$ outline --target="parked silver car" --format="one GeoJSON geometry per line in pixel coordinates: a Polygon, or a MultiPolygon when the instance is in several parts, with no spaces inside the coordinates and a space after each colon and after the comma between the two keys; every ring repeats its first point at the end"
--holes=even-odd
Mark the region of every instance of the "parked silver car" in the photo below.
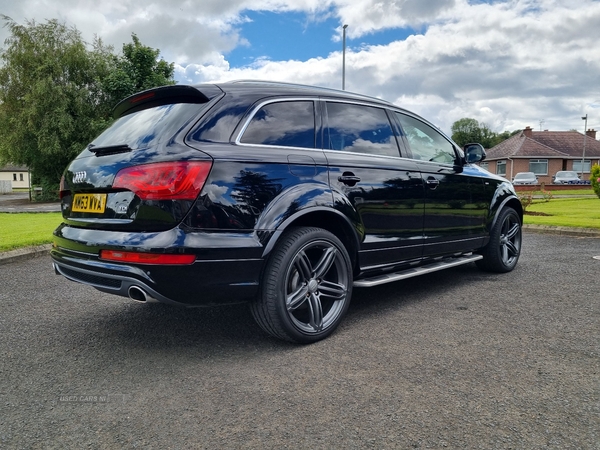
{"type": "Polygon", "coordinates": [[[539,183],[537,178],[533,172],[521,172],[516,174],[513,178],[512,183],[514,185],[524,185],[535,184],[539,183]]]}
{"type": "Polygon", "coordinates": [[[554,177],[553,175],[553,184],[577,184],[581,181],[579,177],[575,171],[558,171],[554,177]]]}

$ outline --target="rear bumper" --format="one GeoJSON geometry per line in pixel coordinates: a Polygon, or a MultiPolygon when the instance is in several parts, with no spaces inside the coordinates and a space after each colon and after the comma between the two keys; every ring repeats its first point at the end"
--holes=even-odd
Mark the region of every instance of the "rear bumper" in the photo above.
{"type": "Polygon", "coordinates": [[[161,241],[183,232],[179,230],[170,230],[163,233],[124,233],[120,232],[79,230],[61,226],[55,232],[55,240],[51,255],[55,271],[69,280],[89,285],[103,292],[144,301],[155,301],[188,307],[193,307],[245,302],[252,299],[256,295],[263,266],[262,245],[250,234],[207,236],[186,236],[183,241],[203,243],[202,247],[169,245],[160,249],[138,245],[145,240],[161,241]],[[197,261],[190,265],[154,265],[119,263],[100,260],[98,256],[101,249],[116,249],[134,251],[161,251],[167,253],[194,253],[197,261]],[[119,241],[119,246],[109,244],[119,241]],[[209,237],[210,245],[206,244],[209,237]]]}

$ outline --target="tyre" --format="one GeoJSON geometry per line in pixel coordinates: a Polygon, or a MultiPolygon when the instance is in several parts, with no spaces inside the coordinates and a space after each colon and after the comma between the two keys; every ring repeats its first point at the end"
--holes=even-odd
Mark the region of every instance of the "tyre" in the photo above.
{"type": "Polygon", "coordinates": [[[506,206],[501,212],[490,234],[490,240],[480,253],[484,258],[475,263],[482,269],[493,272],[505,273],[513,270],[516,265],[520,255],[522,240],[522,228],[521,219],[514,209],[506,206]]]}
{"type": "Polygon", "coordinates": [[[337,328],[348,308],[351,298],[353,277],[350,259],[345,248],[338,238],[324,229],[303,227],[293,229],[283,235],[270,256],[265,269],[258,298],[251,305],[251,311],[256,321],[263,330],[275,337],[292,342],[305,344],[315,342],[328,336],[337,328]]]}

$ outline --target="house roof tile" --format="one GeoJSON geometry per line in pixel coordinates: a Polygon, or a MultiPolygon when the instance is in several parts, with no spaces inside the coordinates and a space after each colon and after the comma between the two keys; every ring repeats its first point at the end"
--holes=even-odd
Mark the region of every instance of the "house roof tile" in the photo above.
{"type": "Polygon", "coordinates": [[[8,164],[4,166],[0,166],[0,171],[5,172],[19,172],[28,171],[28,168],[25,166],[20,166],[9,164],[8,164]]]}
{"type": "MultiPolygon", "coordinates": [[[[527,137],[523,131],[517,134],[486,151],[488,160],[508,158],[529,158],[533,157],[556,158],[574,159],[583,157],[584,135],[576,131],[530,131],[532,137],[527,137]]],[[[600,142],[587,135],[585,139],[586,150],[585,153],[586,158],[595,158],[600,157],[600,142]]]]}

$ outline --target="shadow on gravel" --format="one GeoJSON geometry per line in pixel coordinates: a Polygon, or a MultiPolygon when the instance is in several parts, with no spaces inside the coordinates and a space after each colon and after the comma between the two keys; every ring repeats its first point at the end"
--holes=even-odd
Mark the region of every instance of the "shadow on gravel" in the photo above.
{"type": "MultiPolygon", "coordinates": [[[[175,350],[180,354],[188,351],[196,356],[243,351],[258,352],[298,348],[298,346],[271,338],[256,325],[247,305],[243,304],[193,309],[186,309],[160,304],[115,303],[112,298],[111,307],[101,311],[82,311],[69,321],[69,340],[75,339],[85,346],[132,351],[149,349],[156,350],[175,350]]],[[[451,289],[459,289],[466,284],[479,282],[483,279],[491,280],[499,276],[479,271],[474,267],[464,267],[439,272],[373,288],[354,290],[352,303],[345,319],[341,325],[345,332],[352,333],[352,324],[388,312],[399,311],[412,304],[420,302],[437,292],[444,293],[451,289]]],[[[100,298],[94,301],[98,307],[105,300],[100,298]]]]}
{"type": "Polygon", "coordinates": [[[250,346],[255,348],[266,347],[288,346],[289,345],[270,338],[255,324],[247,305],[237,305],[191,309],[186,309],[160,304],[128,304],[120,308],[114,308],[107,314],[84,319],[88,327],[79,329],[85,334],[80,339],[90,342],[97,340],[109,348],[168,350],[175,350],[179,353],[188,349],[195,353],[207,351],[211,354],[215,348],[234,350],[250,346]]]}
{"type": "Polygon", "coordinates": [[[459,290],[473,283],[479,283],[484,280],[488,282],[501,281],[502,275],[485,272],[478,269],[474,264],[445,270],[371,288],[354,289],[353,298],[347,317],[358,318],[358,316],[369,316],[378,314],[383,310],[399,310],[409,305],[420,302],[433,295],[440,294],[453,290],[459,290]]]}

